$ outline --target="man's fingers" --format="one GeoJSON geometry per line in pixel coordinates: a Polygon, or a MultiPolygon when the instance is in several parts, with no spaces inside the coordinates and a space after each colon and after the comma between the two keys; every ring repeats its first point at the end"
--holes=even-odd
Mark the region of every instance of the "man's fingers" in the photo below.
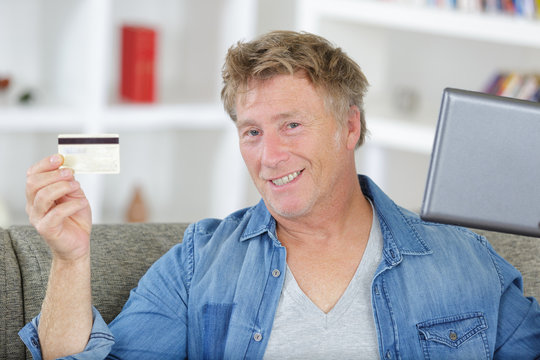
{"type": "MultiPolygon", "coordinates": [[[[33,205],[34,214],[40,217],[45,215],[49,210],[52,206],[60,202],[60,200],[68,195],[73,193],[80,188],[79,182],[74,181],[63,181],[54,183],[43,188],[37,192],[33,205]]],[[[73,197],[81,197],[80,194],[73,194],[73,197]]]]}
{"type": "Polygon", "coordinates": [[[63,164],[64,160],[63,156],[59,154],[55,154],[45,158],[32,165],[28,170],[27,173],[28,176],[34,174],[54,170],[59,168],[63,164]]]}
{"type": "Polygon", "coordinates": [[[35,197],[40,190],[56,182],[63,181],[69,181],[73,180],[73,171],[70,169],[61,169],[40,173],[36,173],[32,174],[27,177],[26,190],[27,205],[32,206],[35,197]]]}
{"type": "Polygon", "coordinates": [[[40,234],[47,236],[58,236],[57,232],[61,230],[63,224],[66,219],[74,215],[78,212],[83,210],[90,205],[85,197],[82,198],[75,198],[55,206],[43,217],[34,225],[40,234]]]}

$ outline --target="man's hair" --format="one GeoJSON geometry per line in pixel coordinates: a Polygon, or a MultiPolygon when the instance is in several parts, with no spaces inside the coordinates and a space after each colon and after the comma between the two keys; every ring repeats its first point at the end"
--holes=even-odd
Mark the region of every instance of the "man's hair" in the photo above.
{"type": "Polygon", "coordinates": [[[249,80],[267,80],[277,75],[292,75],[298,72],[304,72],[318,91],[322,90],[326,107],[336,118],[340,124],[344,123],[349,112],[350,106],[355,105],[359,108],[361,121],[361,134],[356,146],[363,145],[366,133],[363,98],[369,84],[365,76],[358,65],[338,47],[321,37],[310,33],[287,31],[273,31],[249,42],[239,42],[228,50],[222,71],[223,85],[221,96],[225,109],[233,121],[237,121],[236,110],[236,99],[240,92],[247,91],[249,80]]]}

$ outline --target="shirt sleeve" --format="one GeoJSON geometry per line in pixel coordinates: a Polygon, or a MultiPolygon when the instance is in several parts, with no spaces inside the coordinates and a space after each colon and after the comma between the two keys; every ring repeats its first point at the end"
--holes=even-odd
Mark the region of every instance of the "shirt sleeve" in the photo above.
{"type": "Polygon", "coordinates": [[[540,358],[540,306],[536,299],[531,297],[528,298],[523,295],[523,282],[521,273],[505,260],[497,254],[490,248],[496,266],[499,272],[501,280],[502,290],[500,301],[497,334],[497,342],[495,348],[495,359],[507,359],[511,358],[530,359],[536,359],[540,358]]]}
{"type": "Polygon", "coordinates": [[[190,262],[185,256],[189,243],[184,235],[184,240],[182,244],[177,245],[155,263],[141,279],[137,287],[131,291],[130,296],[122,311],[109,326],[116,339],[116,342],[110,354],[112,358],[125,359],[145,358],[154,359],[182,359],[187,357],[187,303],[188,299],[187,286],[190,262]]]}
{"type": "MultiPolygon", "coordinates": [[[[61,359],[67,359],[90,360],[105,359],[110,352],[113,346],[115,341],[113,336],[98,310],[93,307],[93,325],[88,343],[83,352],[63,358],[61,359]]],[[[40,315],[38,315],[27,324],[18,332],[21,339],[27,347],[35,360],[41,360],[42,358],[41,350],[39,341],[38,330],[40,315]]]]}

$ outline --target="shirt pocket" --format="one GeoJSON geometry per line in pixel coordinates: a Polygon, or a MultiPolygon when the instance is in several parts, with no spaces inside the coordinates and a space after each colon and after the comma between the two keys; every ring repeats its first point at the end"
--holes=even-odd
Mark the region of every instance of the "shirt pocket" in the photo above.
{"type": "Polygon", "coordinates": [[[417,324],[418,333],[425,359],[490,359],[488,343],[486,333],[487,325],[483,314],[478,312],[462,314],[431,320],[417,324]]]}

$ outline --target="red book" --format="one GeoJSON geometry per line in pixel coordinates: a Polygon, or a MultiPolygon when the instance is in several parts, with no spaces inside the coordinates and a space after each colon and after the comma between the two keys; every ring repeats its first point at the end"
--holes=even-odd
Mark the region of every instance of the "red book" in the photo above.
{"type": "Polygon", "coordinates": [[[120,89],[122,99],[131,102],[141,102],[145,103],[154,102],[155,98],[155,61],[156,31],[150,28],[138,26],[122,26],[122,43],[121,66],[121,84],[120,89]]]}

